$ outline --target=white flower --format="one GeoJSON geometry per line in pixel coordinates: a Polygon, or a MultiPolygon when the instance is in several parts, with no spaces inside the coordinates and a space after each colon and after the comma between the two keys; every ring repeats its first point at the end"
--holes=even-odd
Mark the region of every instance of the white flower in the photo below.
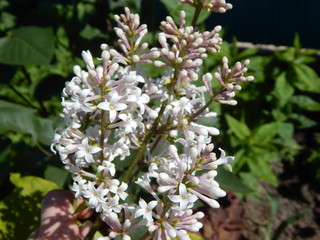
{"type": "Polygon", "coordinates": [[[234,157],[232,156],[226,156],[225,151],[223,149],[219,148],[219,149],[221,153],[221,155],[219,159],[218,159],[214,162],[216,165],[220,165],[224,164],[228,167],[231,172],[232,170],[232,168],[230,164],[228,164],[234,160],[234,157]]]}
{"type": "Polygon", "coordinates": [[[145,110],[146,106],[146,105],[150,100],[149,96],[146,94],[141,92],[143,91],[139,88],[134,88],[130,93],[127,100],[132,104],[137,105],[140,109],[140,114],[143,114],[145,110]]]}
{"type": "Polygon", "coordinates": [[[72,187],[71,186],[71,190],[75,192],[75,198],[77,198],[81,197],[82,192],[86,189],[87,189],[87,180],[83,179],[80,175],[78,175],[72,179],[74,180],[72,187]]]}
{"type": "Polygon", "coordinates": [[[152,209],[159,203],[156,201],[152,201],[147,204],[144,200],[140,198],[139,203],[140,207],[135,213],[135,217],[143,216],[143,218],[147,220],[149,222],[153,222],[152,213],[152,209]]]}
{"type": "Polygon", "coordinates": [[[88,188],[83,194],[84,197],[89,199],[89,202],[87,203],[89,207],[94,208],[99,207],[98,205],[105,202],[106,200],[105,196],[108,192],[108,189],[103,189],[95,188],[94,183],[90,182],[88,182],[87,186],[88,188]]]}
{"type": "Polygon", "coordinates": [[[187,97],[183,97],[179,100],[176,100],[171,103],[174,106],[173,111],[174,115],[177,116],[184,114],[184,111],[191,113],[191,110],[192,106],[190,102],[190,99],[186,98],[187,97]]]}
{"type": "Polygon", "coordinates": [[[77,146],[77,151],[75,154],[77,158],[83,158],[89,163],[93,163],[94,161],[92,154],[94,154],[100,151],[101,151],[101,147],[89,146],[88,142],[88,138],[84,138],[86,139],[83,139],[81,144],[77,146]]]}
{"type": "Polygon", "coordinates": [[[107,161],[105,160],[101,162],[103,163],[102,164],[98,166],[97,171],[99,172],[104,171],[104,174],[106,174],[106,172],[110,173],[111,176],[114,176],[116,171],[115,166],[111,161],[107,161]]]}
{"type": "Polygon", "coordinates": [[[123,110],[127,108],[127,105],[124,103],[119,101],[123,98],[120,96],[119,96],[117,92],[113,92],[111,97],[109,101],[105,101],[98,104],[97,107],[106,111],[108,111],[109,117],[110,122],[112,122],[116,119],[117,115],[117,111],[119,111],[123,110]]]}
{"type": "Polygon", "coordinates": [[[185,185],[186,184],[180,183],[179,188],[179,194],[177,195],[168,195],[169,199],[173,202],[179,204],[181,209],[184,210],[184,209],[192,207],[194,202],[197,201],[198,198],[194,195],[187,192],[187,189],[185,185]]]}
{"type": "MultiPolygon", "coordinates": [[[[124,130],[124,133],[127,134],[134,131],[137,128],[138,124],[132,117],[131,113],[123,114],[122,113],[117,116],[124,122],[119,123],[123,126],[124,130]]],[[[140,119],[139,119],[140,121],[142,120],[140,119]]]]}
{"type": "Polygon", "coordinates": [[[124,182],[122,182],[120,186],[118,186],[114,185],[110,186],[110,192],[117,194],[118,194],[121,199],[124,200],[126,199],[128,195],[125,191],[127,189],[128,185],[124,182]]]}

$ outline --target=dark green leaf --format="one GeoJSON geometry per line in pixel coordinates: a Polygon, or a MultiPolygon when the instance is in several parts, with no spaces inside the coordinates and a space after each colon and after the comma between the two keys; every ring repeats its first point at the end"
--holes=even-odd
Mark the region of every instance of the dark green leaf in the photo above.
{"type": "Polygon", "coordinates": [[[147,233],[148,230],[146,226],[142,226],[144,227],[139,227],[139,228],[135,230],[130,233],[130,236],[132,240],[141,240],[143,236],[147,233]]]}
{"type": "Polygon", "coordinates": [[[16,104],[0,100],[0,113],[1,111],[0,120],[0,133],[4,133],[8,131],[20,132],[21,133],[30,134],[35,141],[48,145],[50,145],[54,132],[51,120],[41,118],[35,115],[33,109],[32,109],[16,104]]]}
{"type": "Polygon", "coordinates": [[[301,95],[296,95],[292,97],[292,102],[298,106],[300,108],[304,110],[311,111],[320,111],[320,102],[317,102],[311,98],[307,96],[301,95]]]}
{"type": "Polygon", "coordinates": [[[295,79],[294,84],[299,90],[304,91],[319,93],[320,93],[320,79],[316,72],[310,67],[304,64],[297,64],[293,65],[294,70],[297,76],[295,79]]]}
{"type": "Polygon", "coordinates": [[[268,64],[271,62],[272,58],[270,55],[270,57],[254,56],[255,57],[250,57],[250,63],[249,67],[248,67],[251,72],[253,72],[253,74],[255,78],[255,83],[263,81],[265,78],[265,70],[268,64]]]}
{"type": "Polygon", "coordinates": [[[65,170],[54,166],[49,165],[44,172],[44,175],[45,179],[46,179],[57,184],[59,187],[63,188],[63,187],[65,184],[69,174],[68,171],[65,170]]]}
{"type": "Polygon", "coordinates": [[[80,33],[80,36],[85,39],[89,40],[93,40],[92,39],[100,37],[101,38],[106,38],[106,35],[103,34],[100,30],[100,29],[93,27],[90,25],[88,23],[80,33]]]}
{"type": "Polygon", "coordinates": [[[294,89],[288,82],[286,76],[286,72],[282,72],[275,80],[275,83],[274,94],[278,101],[279,107],[281,108],[287,104],[290,100],[294,93],[294,89]]]}
{"type": "Polygon", "coordinates": [[[134,9],[138,10],[141,9],[141,0],[111,0],[107,2],[109,2],[109,6],[110,10],[115,10],[116,8],[120,8],[129,7],[130,9],[134,9]]]}
{"type": "Polygon", "coordinates": [[[245,193],[252,192],[253,190],[242,183],[241,179],[240,179],[235,175],[222,167],[221,166],[218,170],[218,174],[216,177],[216,179],[220,184],[223,189],[234,192],[240,192],[245,193]]]}
{"type": "Polygon", "coordinates": [[[76,214],[86,209],[87,208],[89,207],[87,206],[85,201],[83,202],[79,205],[78,205],[76,209],[75,209],[73,214],[76,214]]]}
{"type": "Polygon", "coordinates": [[[238,138],[242,140],[246,140],[250,135],[250,131],[246,124],[234,118],[227,114],[226,115],[226,120],[228,125],[232,131],[238,138]]]}
{"type": "Polygon", "coordinates": [[[13,32],[11,36],[0,38],[0,63],[18,65],[22,65],[35,64],[42,65],[47,64],[50,62],[54,52],[54,37],[53,32],[51,28],[44,28],[32,26],[28,27],[24,27],[17,29],[13,32]]]}

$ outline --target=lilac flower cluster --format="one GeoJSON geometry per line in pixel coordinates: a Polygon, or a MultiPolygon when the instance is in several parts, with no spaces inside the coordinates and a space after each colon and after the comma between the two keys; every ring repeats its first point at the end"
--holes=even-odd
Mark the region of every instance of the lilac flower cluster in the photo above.
{"type": "Polygon", "coordinates": [[[232,4],[228,3],[227,4],[225,0],[185,0],[180,0],[180,2],[189,4],[190,5],[194,7],[198,7],[199,6],[204,9],[208,11],[219,13],[223,13],[227,11],[228,10],[232,9],[232,4]]]}
{"type": "MultiPolygon", "coordinates": [[[[216,117],[216,113],[209,110],[209,105],[214,102],[235,105],[235,91],[240,90],[239,82],[254,80],[252,76],[247,77],[243,75],[247,70],[248,60],[243,63],[237,63],[230,70],[226,58],[223,59],[222,65],[214,75],[220,86],[216,91],[212,87],[213,76],[209,73],[199,76],[199,68],[207,56],[208,52],[214,53],[219,51],[222,40],[219,36],[220,25],[210,32],[200,32],[193,27],[185,26],[185,13],[181,11],[179,27],[168,17],[161,25],[162,32],[159,36],[160,48],[149,48],[147,43],[141,43],[147,31],[147,25],[140,25],[139,16],[126,8],[124,14],[114,17],[118,25],[114,30],[119,38],[120,50],[110,49],[106,43],[101,45],[102,54],[98,60],[101,64],[96,67],[90,51],[83,51],[82,55],[87,70],[83,70],[78,66],[74,66],[75,77],[67,83],[63,91],[62,104],[66,128],[57,130],[52,145],[52,150],[59,153],[61,159],[65,166],[73,175],[73,190],[77,198],[84,198],[87,206],[99,213],[102,220],[110,228],[109,235],[100,239],[112,239],[119,237],[128,240],[132,232],[140,228],[146,228],[146,235],[154,239],[190,239],[187,232],[198,232],[202,225],[198,220],[205,215],[201,212],[193,212],[194,203],[200,199],[213,208],[219,208],[219,203],[215,200],[226,195],[215,179],[218,165],[226,165],[231,169],[230,163],[234,158],[225,154],[224,150],[220,149],[219,157],[214,153],[213,136],[220,134],[217,128],[199,123],[199,119],[216,117]],[[146,76],[139,66],[140,62],[168,68],[164,75],[156,79],[146,76]],[[144,192],[143,197],[135,195],[132,191],[138,188],[144,192]],[[192,83],[202,77],[203,86],[197,86],[192,83]],[[128,162],[129,166],[124,168],[116,166],[123,161],[128,162]]],[[[213,5],[222,4],[223,1],[211,1],[213,5]]]]}

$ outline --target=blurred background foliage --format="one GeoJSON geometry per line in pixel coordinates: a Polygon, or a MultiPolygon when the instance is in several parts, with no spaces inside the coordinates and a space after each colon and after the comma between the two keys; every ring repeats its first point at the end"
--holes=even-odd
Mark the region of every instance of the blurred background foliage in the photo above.
{"type": "MultiPolygon", "coordinates": [[[[157,42],[158,26],[169,12],[176,20],[180,10],[184,9],[190,17],[194,11],[187,5],[179,4],[177,0],[67,0],[0,0],[0,159],[0,187],[1,191],[0,208],[0,235],[6,239],[25,239],[38,224],[39,218],[40,199],[48,191],[55,188],[68,188],[70,177],[61,164],[59,158],[50,151],[50,144],[54,134],[54,129],[64,125],[59,116],[61,109],[60,98],[65,82],[72,78],[72,70],[74,65],[84,66],[80,57],[82,50],[90,50],[93,56],[99,57],[101,43],[107,43],[112,46],[116,46],[113,15],[122,13],[125,6],[140,14],[142,22],[148,24],[149,32],[145,40],[154,46],[157,42]],[[23,219],[31,224],[21,224],[16,219],[23,219]]],[[[302,49],[299,37],[296,33],[291,47],[281,50],[271,51],[255,48],[239,48],[235,37],[224,43],[220,54],[210,55],[203,65],[202,72],[213,72],[221,62],[222,56],[228,56],[230,64],[250,58],[249,74],[255,76],[255,82],[242,85],[243,89],[237,96],[238,103],[236,107],[212,105],[212,109],[218,112],[219,118],[213,124],[221,129],[221,136],[214,140],[215,144],[227,150],[228,154],[236,156],[232,174],[222,168],[217,179],[225,189],[236,192],[241,196],[259,197],[256,190],[260,179],[277,187],[278,181],[273,168],[288,165],[304,170],[306,177],[313,181],[320,182],[320,155],[319,151],[320,139],[319,118],[320,104],[319,51],[302,49]]],[[[212,19],[206,12],[200,16],[199,27],[202,31],[212,24],[212,19]]],[[[155,77],[162,72],[154,68],[150,71],[155,77]]],[[[227,25],[225,35],[232,35],[227,25]]]]}

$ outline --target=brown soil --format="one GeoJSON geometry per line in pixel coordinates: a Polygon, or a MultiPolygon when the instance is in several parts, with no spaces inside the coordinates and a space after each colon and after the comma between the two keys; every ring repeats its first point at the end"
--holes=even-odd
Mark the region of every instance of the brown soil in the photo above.
{"type": "Polygon", "coordinates": [[[307,174],[301,173],[302,168],[292,167],[288,165],[274,170],[278,173],[279,185],[277,188],[262,182],[258,190],[261,199],[260,201],[250,198],[240,201],[234,193],[229,193],[225,198],[220,200],[222,208],[218,209],[201,209],[206,212],[206,216],[203,221],[204,225],[201,235],[207,239],[220,240],[320,240],[320,183],[309,181],[307,174]],[[274,218],[271,217],[271,203],[268,196],[279,201],[279,206],[274,218]],[[271,227],[270,238],[265,238],[263,233],[265,232],[269,223],[271,227]],[[288,220],[293,220],[290,222],[285,222],[288,220]]]}

